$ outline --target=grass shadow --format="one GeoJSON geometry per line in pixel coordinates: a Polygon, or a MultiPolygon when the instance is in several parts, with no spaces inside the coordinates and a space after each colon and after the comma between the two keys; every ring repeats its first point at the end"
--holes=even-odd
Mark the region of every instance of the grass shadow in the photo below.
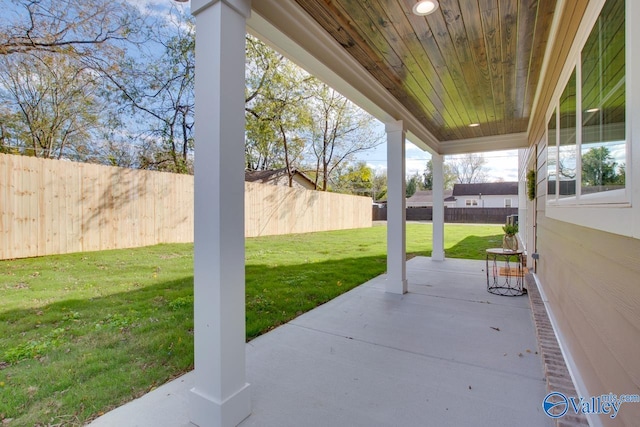
{"type": "MultiPolygon", "coordinates": [[[[35,308],[9,310],[0,314],[0,413],[14,425],[81,425],[101,414],[142,395],[169,380],[193,368],[193,276],[183,278],[104,296],[60,301],[35,308]]],[[[246,266],[246,305],[247,341],[266,332],[320,305],[384,272],[386,268],[386,256],[369,256],[290,265],[272,266],[260,264],[246,266]]]]}
{"type": "MultiPolygon", "coordinates": [[[[12,417],[11,425],[82,425],[97,415],[145,393],[193,367],[193,245],[162,245],[131,250],[69,255],[5,262],[6,275],[0,276],[0,294],[5,310],[0,312],[0,422],[12,417]]],[[[368,229],[247,239],[246,247],[246,338],[251,339],[383,273],[386,269],[386,227],[368,229]]],[[[484,248],[498,245],[502,235],[473,236],[464,228],[449,227],[446,231],[454,245],[447,249],[447,257],[463,257],[472,251],[476,259],[484,259],[484,248]]],[[[408,255],[430,255],[431,226],[410,224],[408,228],[408,255]]],[[[473,228],[474,234],[481,234],[480,228],[473,228]]]]}
{"type": "Polygon", "coordinates": [[[328,260],[318,262],[279,266],[260,264],[246,265],[246,306],[247,340],[253,338],[291,320],[301,314],[329,301],[339,295],[362,284],[386,271],[386,255],[328,260]]]}
{"type": "Polygon", "coordinates": [[[446,256],[453,258],[476,259],[485,259],[486,254],[484,250],[491,248],[502,246],[502,234],[496,234],[498,235],[486,236],[475,236],[473,235],[466,237],[451,247],[446,249],[446,256]]]}

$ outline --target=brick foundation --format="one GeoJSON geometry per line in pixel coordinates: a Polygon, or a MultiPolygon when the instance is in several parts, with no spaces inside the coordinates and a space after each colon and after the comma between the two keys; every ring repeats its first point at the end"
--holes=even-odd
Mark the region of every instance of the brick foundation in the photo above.
{"type": "MultiPolygon", "coordinates": [[[[576,390],[570,375],[543,302],[532,274],[527,274],[525,279],[527,287],[531,309],[534,321],[538,343],[542,358],[547,384],[547,390],[550,392],[559,392],[567,396],[577,396],[576,390]]],[[[585,427],[589,425],[585,416],[569,412],[564,416],[557,419],[556,423],[558,427],[585,427]]]]}

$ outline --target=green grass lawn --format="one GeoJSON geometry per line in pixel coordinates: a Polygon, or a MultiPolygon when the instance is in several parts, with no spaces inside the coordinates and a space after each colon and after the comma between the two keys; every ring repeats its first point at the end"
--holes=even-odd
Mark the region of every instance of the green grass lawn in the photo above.
{"type": "MultiPolygon", "coordinates": [[[[149,391],[170,379],[193,368],[193,245],[182,244],[44,257],[20,260],[0,261],[0,422],[10,426],[81,425],[88,420],[149,391]]],[[[384,272],[386,268],[386,226],[366,229],[246,239],[246,270],[247,340],[265,332],[384,272]]],[[[446,225],[445,246],[447,257],[484,259],[484,249],[501,245],[501,226],[446,225]]],[[[407,255],[431,255],[431,224],[407,224],[407,255]]]]}

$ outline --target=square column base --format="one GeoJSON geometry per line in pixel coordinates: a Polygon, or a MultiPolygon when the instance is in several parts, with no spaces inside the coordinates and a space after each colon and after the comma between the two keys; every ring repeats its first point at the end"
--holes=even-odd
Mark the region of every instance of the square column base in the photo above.
{"type": "Polygon", "coordinates": [[[431,259],[434,261],[444,261],[445,259],[445,254],[444,252],[440,252],[436,253],[434,250],[431,255],[431,259]]]}
{"type": "Polygon", "coordinates": [[[399,281],[391,278],[386,278],[386,285],[385,289],[387,293],[402,295],[408,292],[408,283],[407,278],[399,281]]]}
{"type": "Polygon", "coordinates": [[[191,423],[199,427],[233,427],[238,425],[251,414],[250,391],[248,382],[243,388],[222,402],[217,401],[216,399],[201,392],[196,387],[190,390],[190,419],[191,423]]]}

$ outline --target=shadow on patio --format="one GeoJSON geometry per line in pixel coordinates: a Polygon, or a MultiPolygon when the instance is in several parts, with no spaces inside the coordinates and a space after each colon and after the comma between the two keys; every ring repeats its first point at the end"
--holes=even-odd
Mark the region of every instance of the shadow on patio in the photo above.
{"type": "MultiPolygon", "coordinates": [[[[554,422],[543,413],[541,404],[547,392],[528,297],[501,297],[486,293],[485,261],[450,259],[440,263],[424,257],[416,257],[407,263],[409,293],[403,296],[385,294],[385,275],[380,276],[264,335],[247,344],[247,378],[251,385],[253,413],[241,426],[552,426],[554,422]]],[[[94,421],[91,426],[188,426],[188,392],[193,382],[190,373],[94,421]]]]}

